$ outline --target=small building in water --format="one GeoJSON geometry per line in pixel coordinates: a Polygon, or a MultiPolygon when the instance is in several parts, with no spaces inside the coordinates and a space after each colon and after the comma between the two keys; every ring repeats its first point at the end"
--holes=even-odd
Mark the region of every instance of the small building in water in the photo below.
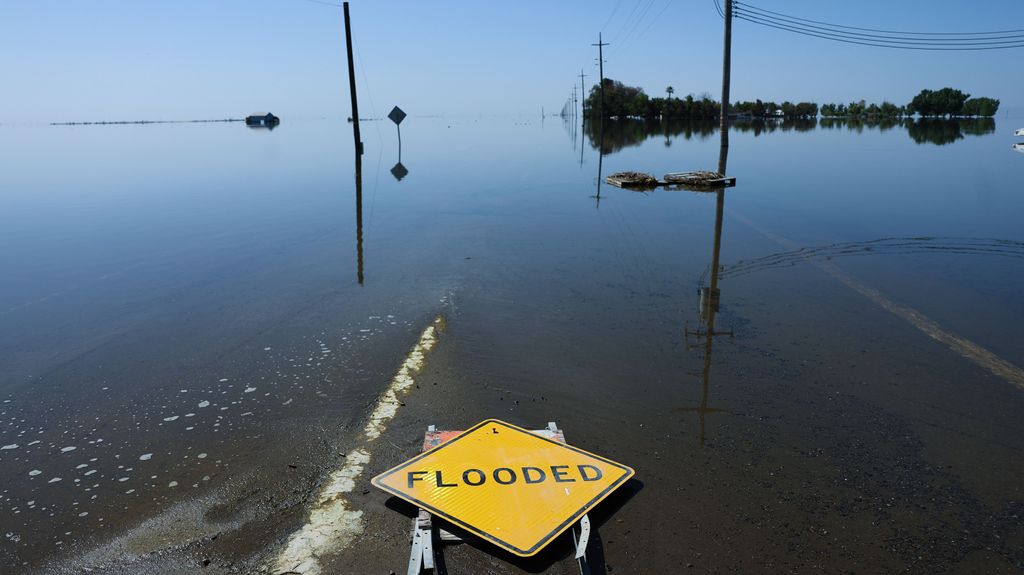
{"type": "Polygon", "coordinates": [[[245,121],[248,126],[252,126],[273,127],[280,123],[280,119],[271,113],[257,113],[249,115],[245,119],[245,121]]]}

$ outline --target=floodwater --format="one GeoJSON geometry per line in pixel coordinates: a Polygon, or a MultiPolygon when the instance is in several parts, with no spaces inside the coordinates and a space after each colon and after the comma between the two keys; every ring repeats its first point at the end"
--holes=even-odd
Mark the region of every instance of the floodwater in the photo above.
{"type": "MultiPolygon", "coordinates": [[[[626,191],[600,182],[610,172],[715,170],[721,161],[718,131],[711,126],[626,122],[580,127],[556,118],[409,118],[403,123],[401,150],[391,122],[366,121],[359,197],[350,125],[338,120],[285,120],[273,132],[231,124],[95,126],[0,126],[0,454],[0,572],[186,572],[192,568],[270,572],[289,535],[304,525],[327,477],[358,449],[367,458],[346,493],[353,529],[321,558],[325,572],[397,572],[405,569],[409,509],[368,486],[370,477],[417,453],[426,425],[461,430],[491,416],[534,429],[556,420],[570,443],[635,467],[636,479],[594,511],[596,572],[960,572],[1024,572],[1024,275],[1024,157],[1013,151],[1015,120],[866,124],[831,121],[734,125],[726,165],[738,185],[719,192],[678,190],[626,191]],[[393,412],[379,417],[379,399],[429,326],[437,326],[437,341],[393,412]]],[[[481,543],[447,549],[451,572],[573,572],[570,548],[563,540],[533,561],[516,560],[481,543]]]]}

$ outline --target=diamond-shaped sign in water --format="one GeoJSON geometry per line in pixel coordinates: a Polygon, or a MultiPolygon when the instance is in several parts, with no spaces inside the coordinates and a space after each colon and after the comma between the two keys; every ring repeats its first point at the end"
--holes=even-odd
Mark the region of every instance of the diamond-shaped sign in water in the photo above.
{"type": "Polygon", "coordinates": [[[398,107],[396,105],[387,116],[397,125],[400,125],[406,116],[406,113],[398,107]]]}
{"type": "Polygon", "coordinates": [[[492,418],[482,422],[445,443],[374,478],[373,485],[442,517],[519,556],[533,556],[634,474],[632,468],[492,418]]]}
{"type": "Polygon", "coordinates": [[[395,178],[400,181],[409,174],[408,169],[399,161],[390,171],[395,178]]]}

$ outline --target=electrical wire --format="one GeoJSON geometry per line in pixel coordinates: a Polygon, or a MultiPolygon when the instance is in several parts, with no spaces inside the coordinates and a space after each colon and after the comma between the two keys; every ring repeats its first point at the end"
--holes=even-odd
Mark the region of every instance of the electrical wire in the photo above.
{"type": "Polygon", "coordinates": [[[828,27],[798,23],[794,20],[761,14],[745,8],[737,8],[736,12],[760,19],[813,31],[833,34],[852,39],[871,41],[911,43],[946,45],[972,45],[965,43],[988,44],[997,44],[1024,41],[1024,34],[1020,34],[997,36],[984,36],[968,38],[913,37],[873,34],[867,34],[856,32],[848,32],[828,27]]]}
{"type": "Polygon", "coordinates": [[[343,8],[343,5],[335,3],[322,0],[301,0],[303,1],[316,4],[328,6],[339,8],[343,8]]]}
{"type": "Polygon", "coordinates": [[[754,9],[763,12],[791,19],[838,28],[894,34],[921,35],[931,35],[935,36],[948,35],[985,35],[1024,32],[1024,29],[981,32],[919,32],[897,31],[847,26],[806,19],[775,12],[738,1],[734,0],[734,5],[754,9]]]}
{"type": "Polygon", "coordinates": [[[621,4],[621,0],[617,0],[616,4],[608,18],[605,23],[600,30],[602,32],[605,30],[609,23],[611,23],[612,19],[617,12],[621,4]]]}
{"type": "MultiPolygon", "coordinates": [[[[735,0],[725,0],[733,2],[735,18],[763,26],[813,37],[852,44],[897,49],[939,51],[970,51],[1004,49],[1024,47],[1024,34],[1017,34],[1023,30],[1009,30],[967,33],[955,32],[902,32],[846,26],[802,18],[767,10],[735,0]]],[[[722,9],[717,0],[715,0],[716,8],[723,18],[722,9]]]]}
{"type": "Polygon", "coordinates": [[[892,43],[861,41],[848,39],[824,33],[819,33],[773,23],[749,17],[743,14],[734,14],[735,18],[768,27],[814,37],[846,43],[867,46],[897,49],[932,51],[971,51],[1003,49],[1024,47],[1024,42],[992,46],[969,46],[959,45],[937,46],[915,45],[904,45],[892,43]]]}

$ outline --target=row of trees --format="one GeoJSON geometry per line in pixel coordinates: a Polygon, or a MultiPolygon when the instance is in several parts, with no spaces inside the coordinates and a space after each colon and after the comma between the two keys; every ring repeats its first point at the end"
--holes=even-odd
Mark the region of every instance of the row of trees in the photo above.
{"type": "Polygon", "coordinates": [[[836,104],[831,103],[822,105],[820,110],[823,117],[875,118],[892,118],[908,116],[906,106],[898,106],[885,100],[880,105],[875,103],[867,104],[864,99],[847,104],[840,103],[836,104]]]}
{"type": "Polygon", "coordinates": [[[604,107],[602,108],[601,87],[597,85],[593,86],[584,103],[591,115],[607,117],[634,118],[652,118],[659,117],[697,119],[710,119],[717,118],[719,114],[719,103],[707,94],[696,97],[691,94],[682,99],[673,97],[674,90],[671,86],[667,88],[667,98],[650,97],[640,88],[625,85],[618,81],[606,78],[604,82],[604,107]]]}
{"type": "Polygon", "coordinates": [[[935,91],[924,89],[907,106],[908,115],[916,113],[924,117],[955,116],[974,116],[991,117],[995,115],[999,106],[999,100],[986,97],[971,98],[970,95],[956,89],[946,87],[935,91]]]}
{"type": "MultiPolygon", "coordinates": [[[[831,103],[820,106],[811,102],[794,103],[787,101],[780,104],[758,100],[739,102],[730,105],[730,114],[754,117],[816,118],[819,113],[824,117],[873,118],[894,118],[911,116],[917,114],[923,117],[954,116],[994,116],[999,106],[999,100],[985,97],[972,98],[966,93],[950,88],[939,90],[922,90],[907,106],[899,106],[887,101],[869,104],[862,100],[848,103],[831,103]]],[[[720,103],[707,94],[695,97],[691,94],[683,98],[674,98],[674,87],[666,88],[667,97],[649,97],[642,88],[629,86],[618,81],[606,78],[603,82],[604,104],[602,108],[601,85],[594,85],[584,103],[590,114],[597,117],[703,119],[713,119],[719,117],[720,103]]]]}
{"type": "Polygon", "coordinates": [[[804,102],[794,103],[786,101],[781,104],[777,104],[773,102],[763,102],[759,99],[752,102],[737,102],[730,105],[730,113],[735,114],[761,118],[774,117],[799,118],[815,118],[818,114],[818,104],[810,102],[804,102]]]}

